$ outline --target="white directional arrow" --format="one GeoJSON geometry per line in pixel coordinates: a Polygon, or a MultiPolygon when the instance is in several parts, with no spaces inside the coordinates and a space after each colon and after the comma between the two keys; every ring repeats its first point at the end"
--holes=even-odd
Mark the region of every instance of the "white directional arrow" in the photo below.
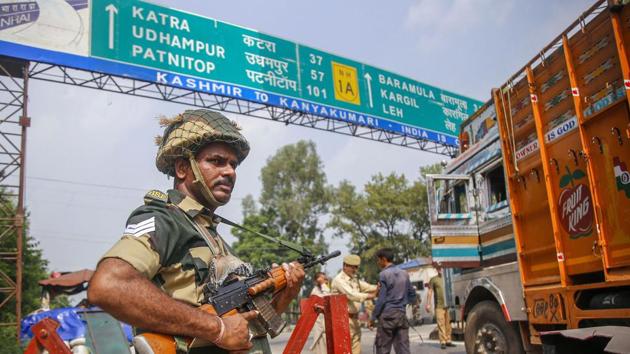
{"type": "Polygon", "coordinates": [[[118,12],[118,9],[112,4],[110,4],[104,8],[108,12],[109,16],[109,21],[108,42],[108,48],[110,49],[114,49],[114,22],[115,16],[118,12]]]}
{"type": "Polygon", "coordinates": [[[373,100],[372,95],[371,82],[372,78],[370,74],[368,73],[367,72],[364,76],[365,79],[367,83],[368,94],[369,98],[369,104],[370,108],[373,108],[373,100]]]}

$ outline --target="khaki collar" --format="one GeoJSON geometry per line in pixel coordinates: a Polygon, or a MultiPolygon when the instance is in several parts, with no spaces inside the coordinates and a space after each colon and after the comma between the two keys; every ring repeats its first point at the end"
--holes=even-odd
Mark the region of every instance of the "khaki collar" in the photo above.
{"type": "Polygon", "coordinates": [[[214,218],[214,214],[209,210],[201,204],[191,197],[186,195],[180,191],[173,189],[167,190],[168,198],[169,202],[179,207],[183,211],[192,219],[198,216],[202,216],[212,222],[213,226],[216,227],[219,222],[214,218]]]}

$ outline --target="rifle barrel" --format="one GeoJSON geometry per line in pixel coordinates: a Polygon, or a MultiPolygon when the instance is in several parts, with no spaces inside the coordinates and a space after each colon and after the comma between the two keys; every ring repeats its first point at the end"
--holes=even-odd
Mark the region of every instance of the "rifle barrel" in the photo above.
{"type": "Polygon", "coordinates": [[[304,269],[309,268],[318,264],[323,264],[329,260],[336,257],[340,255],[342,253],[338,250],[327,255],[319,257],[314,260],[303,265],[304,269]]]}

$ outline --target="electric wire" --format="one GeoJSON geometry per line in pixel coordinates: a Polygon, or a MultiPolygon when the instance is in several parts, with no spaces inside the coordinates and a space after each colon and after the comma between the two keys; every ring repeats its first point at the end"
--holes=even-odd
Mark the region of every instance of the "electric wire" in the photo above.
{"type": "Polygon", "coordinates": [[[113,185],[92,183],[74,181],[62,179],[41,177],[34,176],[30,176],[26,179],[59,183],[85,186],[101,188],[114,189],[120,190],[135,191],[145,192],[149,190],[148,188],[143,188],[129,187],[113,185]]]}

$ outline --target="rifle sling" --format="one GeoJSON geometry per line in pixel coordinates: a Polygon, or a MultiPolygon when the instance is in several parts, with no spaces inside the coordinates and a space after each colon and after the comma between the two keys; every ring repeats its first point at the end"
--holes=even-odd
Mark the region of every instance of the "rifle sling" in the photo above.
{"type": "MultiPolygon", "coordinates": [[[[250,233],[280,245],[297,252],[301,255],[311,255],[310,251],[302,246],[292,242],[283,240],[270,236],[261,233],[250,229],[229,220],[219,215],[214,214],[214,217],[225,224],[250,233]]],[[[210,236],[207,230],[192,219],[177,205],[173,205],[176,211],[184,216],[199,233],[209,247],[214,256],[217,254],[215,247],[209,239],[210,236]]],[[[221,239],[221,245],[219,245],[223,254],[227,254],[226,247],[230,254],[234,254],[233,253],[230,247],[221,239]]]]}
{"type": "Polygon", "coordinates": [[[275,237],[269,236],[253,230],[247,228],[243,226],[229,220],[216,214],[214,216],[224,223],[228,225],[236,228],[253,234],[280,245],[292,250],[304,256],[306,255],[311,256],[311,252],[304,247],[293,242],[289,241],[282,240],[275,237]]]}
{"type": "Polygon", "coordinates": [[[173,209],[187,220],[200,235],[209,248],[213,256],[217,256],[219,254],[226,255],[227,253],[225,249],[225,243],[221,238],[221,244],[217,243],[215,246],[209,238],[213,236],[205,229],[205,227],[200,225],[196,222],[177,205],[173,205],[174,207],[173,209]],[[216,250],[218,246],[219,250],[216,250]]]}
{"type": "Polygon", "coordinates": [[[179,336],[173,336],[176,346],[176,354],[187,354],[189,351],[188,344],[186,338],[179,336]]]}

